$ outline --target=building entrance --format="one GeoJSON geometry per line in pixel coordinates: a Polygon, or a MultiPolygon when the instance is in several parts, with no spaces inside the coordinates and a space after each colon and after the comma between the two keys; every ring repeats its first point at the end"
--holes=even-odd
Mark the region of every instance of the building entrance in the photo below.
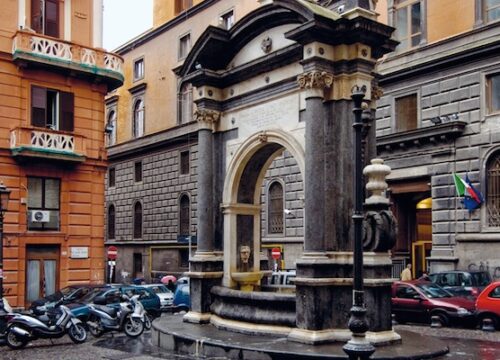
{"type": "Polygon", "coordinates": [[[55,293],[59,288],[59,273],[60,251],[59,246],[28,246],[26,256],[26,305],[41,297],[42,297],[55,293]]]}

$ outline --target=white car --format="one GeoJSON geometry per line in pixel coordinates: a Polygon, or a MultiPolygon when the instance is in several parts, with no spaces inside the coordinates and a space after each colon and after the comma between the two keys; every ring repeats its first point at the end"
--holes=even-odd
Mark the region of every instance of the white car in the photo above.
{"type": "Polygon", "coordinates": [[[145,287],[150,289],[159,297],[160,301],[160,308],[163,310],[170,308],[173,304],[173,300],[174,296],[173,292],[168,289],[165,285],[161,284],[144,284],[140,287],[145,287]]]}

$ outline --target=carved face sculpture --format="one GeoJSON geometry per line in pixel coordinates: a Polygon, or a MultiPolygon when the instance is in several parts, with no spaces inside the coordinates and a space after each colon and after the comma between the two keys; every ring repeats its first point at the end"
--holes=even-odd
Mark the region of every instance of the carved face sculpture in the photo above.
{"type": "Polygon", "coordinates": [[[242,263],[244,264],[248,264],[250,256],[251,251],[249,246],[241,246],[240,249],[240,258],[242,263]]]}

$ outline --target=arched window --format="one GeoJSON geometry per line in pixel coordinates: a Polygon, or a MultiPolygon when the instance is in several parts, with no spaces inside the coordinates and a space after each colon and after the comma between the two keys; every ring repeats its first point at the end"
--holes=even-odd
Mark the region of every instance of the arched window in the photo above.
{"type": "Polygon", "coordinates": [[[186,195],[182,195],[179,201],[179,235],[184,236],[189,236],[190,234],[190,200],[188,196],[186,195]]]}
{"type": "Polygon", "coordinates": [[[488,225],[495,227],[500,227],[500,150],[492,154],[487,164],[486,170],[487,188],[486,201],[488,217],[488,225]]]}
{"type": "Polygon", "coordinates": [[[134,214],[133,219],[134,217],[133,226],[133,238],[135,239],[142,238],[142,232],[143,222],[142,218],[143,216],[142,205],[139,201],[135,203],[134,208],[134,214]]]}
{"type": "Polygon", "coordinates": [[[179,96],[179,124],[185,124],[191,122],[193,119],[193,101],[192,84],[184,84],[181,89],[179,96]]]}
{"type": "Polygon", "coordinates": [[[138,99],[135,103],[134,105],[133,112],[133,134],[134,138],[138,138],[144,135],[145,117],[145,113],[144,102],[142,99],[138,99]]]}
{"type": "Polygon", "coordinates": [[[108,208],[107,228],[108,232],[108,240],[115,239],[115,209],[114,205],[110,205],[108,208]]]}
{"type": "Polygon", "coordinates": [[[111,110],[108,115],[108,117],[106,127],[107,140],[108,146],[114,145],[116,142],[116,112],[115,110],[111,110]]]}
{"type": "Polygon", "coordinates": [[[268,233],[273,234],[283,234],[283,210],[284,212],[283,203],[283,187],[280,182],[274,181],[270,186],[268,192],[268,233]]]}

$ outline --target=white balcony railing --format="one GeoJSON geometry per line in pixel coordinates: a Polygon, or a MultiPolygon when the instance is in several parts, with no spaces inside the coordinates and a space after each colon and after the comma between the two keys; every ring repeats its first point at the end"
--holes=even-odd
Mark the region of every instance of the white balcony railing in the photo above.
{"type": "Polygon", "coordinates": [[[70,135],[59,134],[51,133],[36,131],[31,131],[31,146],[33,147],[45,149],[50,150],[54,150],[71,152],[75,151],[74,137],[70,135]]]}

